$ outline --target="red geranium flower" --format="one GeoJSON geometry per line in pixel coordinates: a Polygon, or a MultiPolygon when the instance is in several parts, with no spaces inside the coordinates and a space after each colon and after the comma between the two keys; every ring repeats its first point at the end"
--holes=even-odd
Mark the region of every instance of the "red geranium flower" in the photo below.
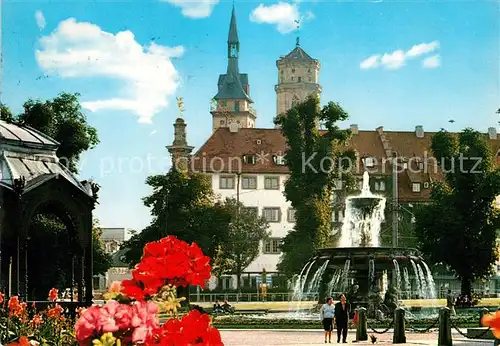
{"type": "Polygon", "coordinates": [[[162,327],[155,331],[153,337],[149,338],[145,345],[150,346],[159,345],[164,346],[189,346],[193,345],[214,346],[223,346],[223,345],[219,331],[215,328],[211,326],[210,318],[207,314],[202,314],[197,310],[192,310],[180,320],[176,319],[170,319],[165,322],[162,327]]]}

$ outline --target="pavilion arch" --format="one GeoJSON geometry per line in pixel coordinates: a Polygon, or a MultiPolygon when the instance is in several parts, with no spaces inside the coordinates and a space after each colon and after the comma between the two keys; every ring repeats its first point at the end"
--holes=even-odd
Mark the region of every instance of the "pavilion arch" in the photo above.
{"type": "Polygon", "coordinates": [[[17,295],[26,301],[30,301],[30,290],[36,283],[30,282],[28,275],[28,244],[32,222],[36,215],[44,212],[58,217],[65,226],[69,243],[68,256],[75,259],[75,276],[70,279],[76,283],[80,305],[90,305],[93,299],[92,284],[93,269],[92,264],[92,214],[97,198],[98,185],[88,182],[80,182],[57,158],[56,153],[59,143],[32,128],[17,126],[0,120],[0,250],[0,289],[10,295],[17,295]]]}

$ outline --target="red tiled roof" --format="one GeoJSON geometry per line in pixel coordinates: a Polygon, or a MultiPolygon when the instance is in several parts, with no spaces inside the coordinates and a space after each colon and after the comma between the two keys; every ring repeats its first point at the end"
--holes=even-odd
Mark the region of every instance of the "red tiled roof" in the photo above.
{"type": "MultiPolygon", "coordinates": [[[[399,199],[403,201],[424,201],[429,198],[430,188],[424,188],[424,183],[443,179],[443,174],[429,158],[433,156],[430,148],[432,136],[436,133],[429,132],[425,133],[422,138],[417,137],[415,131],[381,131],[359,131],[351,137],[345,148],[355,149],[360,158],[371,157],[375,159],[375,167],[366,168],[372,176],[392,175],[392,167],[387,156],[386,149],[388,148],[399,157],[404,157],[411,160],[407,163],[409,169],[401,169],[398,175],[398,187],[399,199]],[[413,183],[421,183],[420,192],[412,192],[413,183]],[[428,161],[423,170],[418,168],[420,159],[428,161]],[[384,139],[389,144],[384,150],[384,139]]],[[[255,173],[284,174],[288,173],[287,165],[279,165],[273,160],[273,156],[284,156],[287,148],[285,139],[280,129],[241,128],[236,132],[230,132],[228,128],[218,128],[192,158],[192,169],[198,172],[215,173],[255,173]],[[255,155],[258,160],[254,163],[245,163],[243,157],[255,155]]],[[[494,155],[500,148],[500,140],[488,139],[494,155]]],[[[361,159],[355,173],[360,175],[365,171],[361,159]]]]}

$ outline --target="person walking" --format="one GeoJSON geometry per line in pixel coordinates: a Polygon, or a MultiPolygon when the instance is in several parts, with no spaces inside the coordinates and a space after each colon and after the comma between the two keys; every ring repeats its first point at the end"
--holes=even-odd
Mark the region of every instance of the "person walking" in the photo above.
{"type": "Polygon", "coordinates": [[[333,304],[333,298],[329,297],[327,297],[325,305],[324,303],[320,309],[320,318],[322,321],[324,329],[325,343],[329,342],[330,344],[331,342],[331,335],[333,327],[333,321],[335,312],[335,308],[333,304]]]}
{"type": "Polygon", "coordinates": [[[337,330],[337,343],[340,343],[340,339],[342,334],[342,342],[347,343],[348,324],[350,312],[350,305],[346,302],[346,298],[344,294],[339,295],[339,302],[335,306],[334,314],[335,322],[337,330]]]}
{"type": "Polygon", "coordinates": [[[455,299],[453,295],[452,294],[451,289],[448,289],[447,300],[447,308],[451,309],[450,310],[450,315],[455,317],[456,313],[454,305],[455,307],[455,299]]]}

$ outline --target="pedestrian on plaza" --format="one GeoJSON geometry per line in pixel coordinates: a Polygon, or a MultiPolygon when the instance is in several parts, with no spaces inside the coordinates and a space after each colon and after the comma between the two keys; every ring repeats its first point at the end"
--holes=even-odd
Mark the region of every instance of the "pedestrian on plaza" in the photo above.
{"type": "Polygon", "coordinates": [[[451,289],[448,289],[447,300],[447,308],[451,309],[450,310],[450,315],[455,317],[456,313],[454,305],[455,307],[455,299],[453,295],[452,294],[451,289]]]}
{"type": "Polygon", "coordinates": [[[346,298],[344,294],[341,294],[339,297],[340,302],[338,302],[335,306],[334,314],[335,322],[337,330],[337,343],[340,343],[340,339],[342,334],[342,342],[347,344],[348,325],[350,313],[350,305],[346,302],[346,298]]]}
{"type": "Polygon", "coordinates": [[[320,320],[321,318],[323,324],[324,330],[325,343],[329,342],[330,344],[331,342],[331,335],[333,328],[333,321],[335,313],[335,307],[333,304],[333,298],[329,297],[328,297],[325,304],[323,304],[320,310],[320,320]]]}

